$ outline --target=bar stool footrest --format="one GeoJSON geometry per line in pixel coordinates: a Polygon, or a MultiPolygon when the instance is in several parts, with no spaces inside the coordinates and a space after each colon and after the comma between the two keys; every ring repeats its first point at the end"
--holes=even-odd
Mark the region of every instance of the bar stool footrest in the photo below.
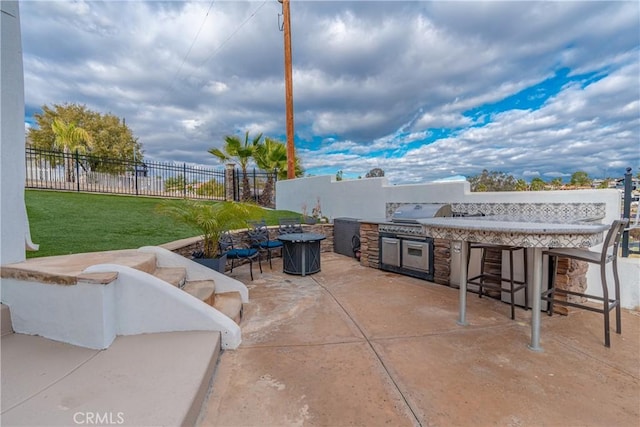
{"type": "Polygon", "coordinates": [[[566,296],[577,296],[595,300],[602,302],[605,302],[605,298],[598,296],[560,289],[549,289],[541,294],[541,299],[550,302],[564,306],[568,306],[604,314],[611,312],[615,308],[621,303],[614,299],[607,299],[608,307],[607,309],[593,307],[585,304],[561,300],[551,296],[552,294],[566,296]]]}

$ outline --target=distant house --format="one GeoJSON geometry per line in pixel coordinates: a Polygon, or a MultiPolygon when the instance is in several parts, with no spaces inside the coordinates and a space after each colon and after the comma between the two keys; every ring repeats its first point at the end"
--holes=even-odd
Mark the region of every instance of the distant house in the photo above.
{"type": "MultiPolygon", "coordinates": [[[[620,178],[615,180],[615,188],[620,190],[624,190],[625,186],[625,180],[624,178],[620,178]]],[[[632,181],[631,188],[632,186],[632,191],[635,191],[640,189],[640,180],[636,177],[632,177],[632,181]]]]}

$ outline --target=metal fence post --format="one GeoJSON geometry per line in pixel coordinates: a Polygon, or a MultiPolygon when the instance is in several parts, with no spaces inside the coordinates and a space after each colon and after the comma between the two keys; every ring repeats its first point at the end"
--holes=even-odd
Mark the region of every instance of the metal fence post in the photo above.
{"type": "Polygon", "coordinates": [[[77,192],[80,192],[80,188],[79,171],[79,153],[77,149],[75,151],[75,162],[76,162],[75,166],[76,172],[75,176],[77,187],[77,192]]]}
{"type": "Polygon", "coordinates": [[[136,196],[139,195],[138,184],[138,171],[135,148],[133,154],[134,159],[133,164],[134,179],[135,191],[136,196]]]}
{"type": "Polygon", "coordinates": [[[256,171],[254,167],[253,169],[253,196],[252,198],[255,203],[259,202],[258,201],[258,193],[256,177],[256,171]]]}
{"type": "Polygon", "coordinates": [[[186,163],[183,163],[183,197],[187,198],[186,197],[187,193],[187,187],[186,168],[186,163]]]}
{"type": "MultiPolygon", "coordinates": [[[[627,167],[626,172],[624,178],[624,195],[623,214],[623,218],[630,218],[631,205],[632,193],[632,180],[631,167],[627,167]]],[[[629,231],[628,229],[623,232],[621,245],[622,247],[622,257],[629,257],[629,231]]]]}

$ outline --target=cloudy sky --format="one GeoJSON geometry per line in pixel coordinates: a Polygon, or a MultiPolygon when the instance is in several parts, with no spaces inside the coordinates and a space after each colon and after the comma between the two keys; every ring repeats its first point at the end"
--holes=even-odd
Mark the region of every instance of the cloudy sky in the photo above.
{"type": "MultiPolygon", "coordinates": [[[[620,177],[629,165],[637,173],[640,163],[640,10],[638,1],[481,2],[439,1],[291,1],[296,150],[309,175],[335,175],[340,169],[346,179],[365,175],[371,168],[382,168],[391,183],[423,182],[458,175],[473,176],[485,169],[508,173],[528,181],[538,176],[546,180],[584,170],[592,177],[620,177]]],[[[20,1],[24,62],[27,127],[44,104],[80,103],[93,110],[122,116],[142,144],[146,159],[219,167],[207,150],[221,145],[225,135],[263,134],[285,142],[284,68],[281,5],[276,1],[20,1]]]]}

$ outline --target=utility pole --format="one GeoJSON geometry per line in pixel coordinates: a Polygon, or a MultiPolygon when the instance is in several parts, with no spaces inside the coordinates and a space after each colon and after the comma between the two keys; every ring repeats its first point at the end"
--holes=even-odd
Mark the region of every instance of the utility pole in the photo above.
{"type": "Polygon", "coordinates": [[[291,41],[290,12],[290,0],[277,0],[282,4],[283,16],[284,44],[285,85],[286,122],[287,150],[287,179],[291,179],[295,178],[295,156],[294,133],[293,98],[292,60],[291,41]]]}

